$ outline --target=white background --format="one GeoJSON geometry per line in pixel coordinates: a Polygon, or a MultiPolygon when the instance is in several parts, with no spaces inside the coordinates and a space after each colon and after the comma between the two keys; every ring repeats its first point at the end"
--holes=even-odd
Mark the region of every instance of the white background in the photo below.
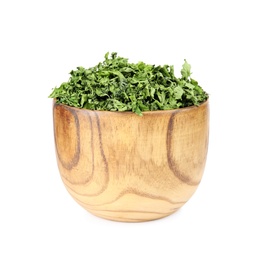
{"type": "Polygon", "coordinates": [[[260,140],[259,77],[260,73],[259,0],[238,1],[169,1],[165,0],[155,1],[76,1],[3,1],[0,4],[0,157],[0,259],[78,259],[138,259],[211,259],[260,259],[260,215],[259,210],[260,140]],[[53,139],[52,116],[52,100],[47,98],[52,88],[69,79],[68,73],[77,66],[91,67],[97,64],[107,51],[116,51],[121,56],[128,57],[131,62],[143,61],[154,64],[174,64],[177,76],[185,57],[192,66],[193,76],[210,95],[211,114],[210,143],[207,163],[203,179],[196,193],[184,207],[175,214],[164,219],[151,222],[132,224],[113,222],[94,217],[74,202],[63,186],[56,164],[53,139]]]}

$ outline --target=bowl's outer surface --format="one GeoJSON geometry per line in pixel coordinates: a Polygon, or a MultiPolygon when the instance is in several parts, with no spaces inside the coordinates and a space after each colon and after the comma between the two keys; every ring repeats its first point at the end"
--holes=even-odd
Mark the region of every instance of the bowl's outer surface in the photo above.
{"type": "Polygon", "coordinates": [[[130,112],[93,111],[71,107],[54,103],[53,107],[54,125],[54,132],[58,165],[61,177],[68,191],[77,202],[94,215],[111,220],[133,222],[152,220],[164,217],[171,214],[177,210],[192,196],[201,180],[203,173],[207,155],[209,126],[209,105],[207,101],[197,107],[191,107],[175,110],[145,112],[142,117],[130,112]]]}

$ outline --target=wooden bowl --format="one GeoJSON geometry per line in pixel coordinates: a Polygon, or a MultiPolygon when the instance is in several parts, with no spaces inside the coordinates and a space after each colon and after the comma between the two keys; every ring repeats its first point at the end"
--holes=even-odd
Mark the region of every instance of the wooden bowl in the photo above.
{"type": "Polygon", "coordinates": [[[53,108],[54,124],[54,132],[58,165],[61,177],[67,190],[76,201],[87,210],[95,215],[103,218],[117,221],[136,222],[158,219],[169,215],[175,212],[188,201],[198,187],[202,177],[207,155],[209,124],[209,105],[207,101],[197,107],[195,106],[173,110],[144,112],[142,117],[130,112],[95,111],[80,109],[58,104],[54,102],[53,108]]]}

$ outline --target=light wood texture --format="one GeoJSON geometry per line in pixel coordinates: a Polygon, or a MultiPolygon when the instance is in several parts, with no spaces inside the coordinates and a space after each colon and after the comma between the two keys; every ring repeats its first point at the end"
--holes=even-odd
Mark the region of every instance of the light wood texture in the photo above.
{"type": "Polygon", "coordinates": [[[209,108],[208,101],[197,107],[192,107],[175,110],[146,112],[142,117],[130,112],[91,111],[53,103],[54,129],[58,167],[65,186],[73,198],[82,206],[94,215],[111,220],[131,222],[137,222],[158,219],[170,215],[179,209],[192,196],[201,180],[203,173],[207,155],[209,124],[209,108]]]}

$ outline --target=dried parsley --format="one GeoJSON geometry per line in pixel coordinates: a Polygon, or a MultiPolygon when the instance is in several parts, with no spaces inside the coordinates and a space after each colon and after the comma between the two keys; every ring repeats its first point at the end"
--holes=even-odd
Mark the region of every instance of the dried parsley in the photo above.
{"type": "Polygon", "coordinates": [[[198,82],[190,77],[191,73],[190,71],[191,67],[185,59],[181,72],[182,78],[176,78],[174,74],[174,67],[168,65],[160,66],[150,65],[140,61],[136,64],[128,62],[128,58],[118,57],[114,51],[110,56],[106,52],[105,60],[94,67],[86,69],[82,67],[78,67],[70,72],[71,77],[68,82],[63,83],[51,93],[50,98],[55,98],[57,103],[65,104],[73,107],[84,108],[94,110],[123,111],[132,111],[141,116],[143,111],[166,110],[186,107],[194,105],[198,105],[207,100],[208,94],[199,86],[198,82]]]}

